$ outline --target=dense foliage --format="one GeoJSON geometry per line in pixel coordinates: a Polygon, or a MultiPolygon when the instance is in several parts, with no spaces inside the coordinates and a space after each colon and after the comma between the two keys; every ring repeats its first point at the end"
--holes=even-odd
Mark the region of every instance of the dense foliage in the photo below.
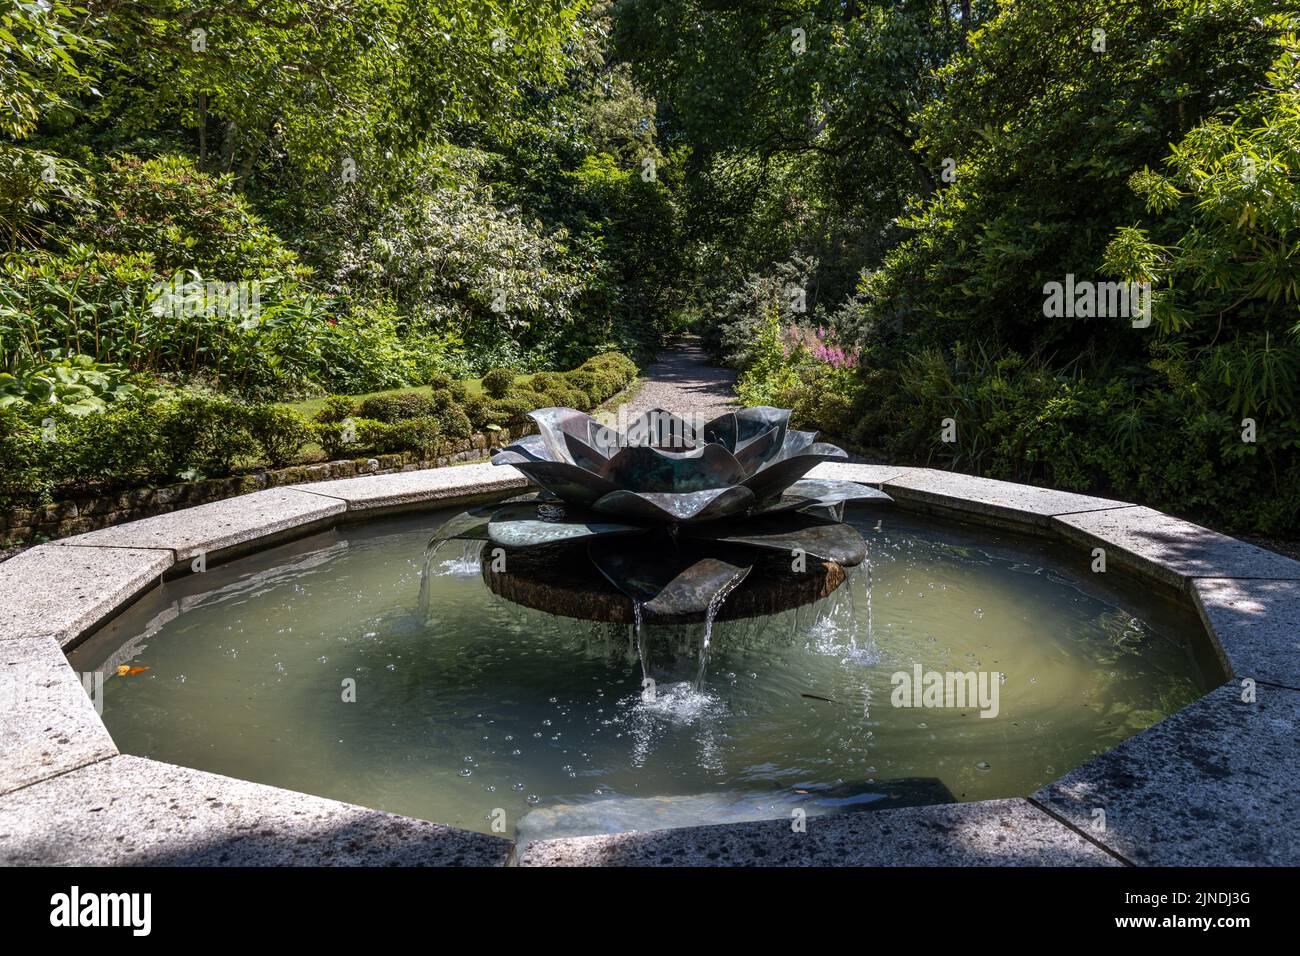
{"type": "Polygon", "coordinates": [[[64,375],[37,382],[0,377],[0,506],[35,505],[78,493],[101,493],[134,485],[230,475],[240,469],[286,465],[309,457],[362,458],[375,454],[400,454],[428,462],[471,434],[522,424],[528,411],[550,405],[564,405],[589,411],[627,387],[636,376],[636,364],[617,352],[592,357],[574,370],[509,379],[497,398],[475,398],[464,384],[435,373],[426,388],[370,396],[359,401],[344,395],[331,395],[313,419],[274,403],[250,401],[205,388],[155,388],[136,378],[118,382],[88,359],[57,366],[64,375]],[[57,393],[57,401],[38,400],[47,389],[57,393]],[[20,394],[19,385],[37,395],[20,394]]]}
{"type": "Polygon", "coordinates": [[[704,334],[717,353],[741,369],[745,398],[795,404],[800,419],[894,459],[930,463],[1001,477],[1113,494],[1242,529],[1294,532],[1300,525],[1300,238],[1296,186],[1300,155],[1300,18],[1259,0],[1167,0],[1099,5],[1081,0],[987,3],[799,3],[779,13],[686,0],[638,0],[619,37],[629,55],[641,50],[639,75],[672,121],[661,141],[688,145],[698,174],[684,198],[703,271],[695,291],[704,334]],[[1059,312],[1045,306],[1050,283],[1150,282],[1149,317],[1084,305],[1059,312]],[[685,35],[649,34],[672,19],[700,25],[685,35]],[[711,78],[707,65],[724,60],[739,67],[711,78]],[[796,27],[806,39],[806,53],[791,49],[796,27]]]}
{"type": "Polygon", "coordinates": [[[0,411],[15,488],[46,416],[91,445],[137,415],[178,450],[131,445],[74,455],[53,485],[120,474],[125,465],[90,460],[140,447],[139,480],[293,457],[301,425],[262,411],[274,400],[433,385],[421,399],[334,400],[308,430],[327,452],[382,448],[427,449],[448,436],[518,415],[528,402],[587,407],[609,393],[611,350],[642,359],[687,327],[739,371],[742,399],[794,406],[797,421],[891,458],[1117,495],[1239,529],[1300,530],[1300,40],[1300,16],[1269,0],[794,0],[780,5],[689,0],[237,0],[214,7],[189,0],[0,0],[0,411]],[[220,452],[202,449],[220,416],[240,419],[220,452]],[[1072,290],[1066,308],[1048,307],[1052,286],[1072,290]],[[484,398],[462,385],[483,376],[484,398]]]}

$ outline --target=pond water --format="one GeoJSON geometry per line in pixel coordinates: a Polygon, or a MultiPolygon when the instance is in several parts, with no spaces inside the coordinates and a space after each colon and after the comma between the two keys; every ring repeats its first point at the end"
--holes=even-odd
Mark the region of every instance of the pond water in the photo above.
{"type": "Polygon", "coordinates": [[[103,718],[121,751],[454,825],[528,839],[1025,795],[1195,699],[1222,678],[1194,614],[1116,573],[1091,574],[1086,552],[997,530],[851,506],[845,515],[866,537],[870,559],[833,596],[811,606],[760,619],[716,622],[701,680],[702,627],[646,627],[644,668],[632,628],[563,619],[507,603],[485,588],[473,544],[441,550],[428,585],[429,615],[419,609],[425,542],[450,512],[381,518],[336,528],[162,585],[69,655],[77,671],[106,671],[103,718]],[[976,693],[959,706],[899,706],[964,702],[923,691],[958,673],[976,693]]]}

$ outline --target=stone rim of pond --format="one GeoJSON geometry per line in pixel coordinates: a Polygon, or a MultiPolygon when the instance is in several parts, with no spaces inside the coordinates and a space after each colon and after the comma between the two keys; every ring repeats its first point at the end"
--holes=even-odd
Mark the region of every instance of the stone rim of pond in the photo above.
{"type": "MultiPolygon", "coordinates": [[[[1193,606],[1230,679],[1181,710],[1026,798],[904,808],[808,820],[803,831],[784,820],[560,840],[530,846],[517,855],[524,865],[657,863],[728,865],[719,849],[749,839],[769,863],[1100,865],[1300,864],[1300,811],[1288,797],[1300,772],[1300,754],[1277,735],[1300,719],[1300,661],[1294,637],[1300,627],[1300,562],[1145,507],[1108,499],[923,468],[834,462],[820,465],[808,477],[857,481],[889,492],[898,507],[1064,539],[1096,573],[1121,571],[1193,606]]],[[[512,841],[119,753],[64,653],[160,582],[345,521],[396,511],[469,505],[528,485],[513,469],[479,464],[292,485],[185,509],[41,545],[0,564],[0,639],[11,696],[0,720],[11,750],[0,773],[0,820],[11,837],[0,850],[1,864],[121,864],[163,861],[219,865],[369,863],[504,865],[517,859],[512,841]],[[212,854],[213,843],[237,838],[234,851],[212,854]],[[367,843],[347,834],[372,827],[377,839],[367,843]]]]}

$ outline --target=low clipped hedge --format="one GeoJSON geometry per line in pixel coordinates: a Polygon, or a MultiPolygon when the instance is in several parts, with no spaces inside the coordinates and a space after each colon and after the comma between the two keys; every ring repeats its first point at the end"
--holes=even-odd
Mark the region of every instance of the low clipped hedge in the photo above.
{"type": "Polygon", "coordinates": [[[441,444],[465,439],[476,432],[520,424],[534,408],[556,405],[589,411],[630,384],[638,373],[634,362],[617,352],[594,356],[572,371],[538,373],[529,382],[515,384],[513,373],[502,396],[471,396],[464,385],[440,374],[430,379],[431,392],[373,396],[358,402],[348,396],[331,396],[312,421],[297,412],[275,404],[246,402],[221,393],[195,389],[142,392],[96,413],[77,415],[56,406],[17,404],[0,407],[0,507],[51,501],[58,495],[89,487],[135,487],[189,478],[226,476],[239,467],[262,462],[278,468],[298,460],[309,443],[317,442],[330,459],[375,454],[410,453],[423,461],[435,456],[441,444]]]}

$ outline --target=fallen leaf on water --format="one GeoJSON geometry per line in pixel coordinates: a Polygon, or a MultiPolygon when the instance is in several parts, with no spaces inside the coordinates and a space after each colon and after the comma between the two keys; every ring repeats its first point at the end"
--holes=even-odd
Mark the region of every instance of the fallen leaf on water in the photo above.
{"type": "Polygon", "coordinates": [[[116,671],[117,676],[134,676],[147,671],[151,668],[145,666],[119,665],[116,671]]]}

